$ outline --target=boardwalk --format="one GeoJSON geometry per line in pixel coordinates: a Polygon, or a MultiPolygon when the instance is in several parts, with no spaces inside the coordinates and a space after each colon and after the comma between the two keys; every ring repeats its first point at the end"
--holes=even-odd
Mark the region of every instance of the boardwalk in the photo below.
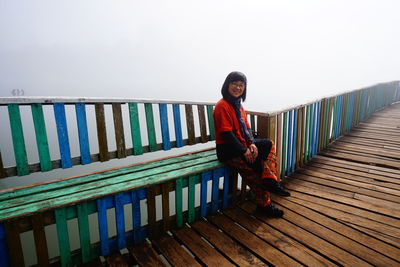
{"type": "Polygon", "coordinates": [[[367,121],[334,143],[307,166],[293,174],[284,182],[293,196],[287,198],[273,197],[274,203],[285,211],[284,219],[271,219],[255,214],[255,204],[249,201],[240,204],[236,207],[226,210],[168,234],[143,246],[131,249],[130,255],[134,255],[137,261],[145,263],[167,261],[175,266],[198,266],[202,264],[210,266],[264,266],[270,264],[278,266],[297,266],[301,265],[318,266],[332,266],[336,265],[353,266],[400,266],[400,105],[398,104],[375,114],[367,121]]]}

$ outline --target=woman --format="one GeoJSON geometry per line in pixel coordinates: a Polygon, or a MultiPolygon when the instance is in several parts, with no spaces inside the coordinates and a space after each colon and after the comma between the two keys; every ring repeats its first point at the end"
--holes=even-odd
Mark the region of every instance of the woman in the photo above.
{"type": "Polygon", "coordinates": [[[291,195],[280,186],[276,173],[276,156],[274,143],[267,139],[254,139],[244,110],[240,103],[246,99],[247,83],[246,76],[240,72],[231,72],[226,78],[221,90],[223,98],[216,104],[213,115],[215,127],[217,158],[234,169],[236,169],[255,195],[257,203],[257,211],[262,212],[271,217],[283,217],[283,211],[278,209],[271,203],[269,191],[284,196],[291,195]]]}

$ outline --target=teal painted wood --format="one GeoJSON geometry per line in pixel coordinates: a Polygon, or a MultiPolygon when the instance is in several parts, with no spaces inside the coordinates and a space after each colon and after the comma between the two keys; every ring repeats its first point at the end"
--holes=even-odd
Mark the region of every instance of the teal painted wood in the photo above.
{"type": "Polygon", "coordinates": [[[63,207],[55,210],[55,215],[57,234],[60,254],[60,258],[61,266],[71,266],[72,264],[72,260],[70,250],[70,245],[68,231],[66,215],[66,209],[67,208],[63,207]]]}
{"type": "Polygon", "coordinates": [[[100,243],[100,253],[102,256],[106,256],[110,254],[110,249],[108,237],[108,226],[107,215],[106,198],[102,198],[97,200],[98,218],[99,231],[100,243]]]}
{"type": "Polygon", "coordinates": [[[288,133],[287,135],[288,127],[288,112],[286,112],[283,114],[283,118],[282,137],[282,154],[281,173],[281,178],[285,178],[283,177],[287,175],[287,146],[288,142],[287,139],[288,133]]]}
{"type": "Polygon", "coordinates": [[[288,124],[288,139],[287,156],[286,169],[288,174],[292,173],[291,172],[292,158],[293,152],[292,154],[293,138],[293,116],[294,110],[292,110],[287,113],[289,113],[288,124]]]}
{"type": "Polygon", "coordinates": [[[88,216],[87,204],[86,202],[82,202],[76,206],[77,208],[79,235],[80,244],[81,248],[81,252],[82,262],[84,263],[88,262],[92,259],[90,243],[90,234],[88,216]]]}
{"type": "Polygon", "coordinates": [[[13,143],[15,160],[16,162],[17,172],[18,176],[26,175],[29,174],[29,169],[27,157],[25,144],[22,125],[20,112],[18,104],[9,104],[8,107],[9,116],[13,143]]]}
{"type": "MultiPolygon", "coordinates": [[[[215,156],[215,150],[207,150],[207,151],[185,155],[183,156],[170,158],[124,168],[116,169],[99,173],[91,174],[71,179],[61,180],[55,183],[43,184],[39,186],[23,188],[17,190],[0,193],[0,201],[6,200],[7,201],[12,198],[17,198],[19,197],[28,196],[24,203],[28,203],[30,195],[42,192],[42,195],[46,195],[45,191],[50,191],[89,182],[94,182],[116,176],[128,175],[134,172],[138,174],[137,178],[141,177],[139,172],[156,168],[172,166],[174,168],[183,168],[187,163],[194,164],[200,163],[198,161],[192,162],[191,160],[206,158],[211,156],[215,156]],[[179,164],[174,166],[174,164],[179,164]]],[[[158,171],[151,171],[142,175],[152,175],[158,173],[158,171]]],[[[3,206],[0,206],[1,210],[3,206]]]]}
{"type": "Polygon", "coordinates": [[[227,209],[230,203],[229,200],[229,189],[230,183],[229,185],[230,175],[230,171],[229,167],[225,167],[224,169],[223,167],[223,175],[224,179],[223,188],[223,203],[222,207],[225,209],[226,207],[227,209]]]}
{"type": "Polygon", "coordinates": [[[183,145],[182,130],[181,121],[180,108],[179,104],[173,104],[173,108],[174,124],[175,135],[176,143],[176,147],[182,147],[183,145]]]}
{"type": "Polygon", "coordinates": [[[4,225],[0,223],[0,266],[9,267],[10,262],[8,253],[8,249],[6,241],[6,236],[4,228],[4,225]]]}
{"type": "Polygon", "coordinates": [[[138,110],[138,106],[137,103],[129,103],[128,105],[130,118],[131,134],[133,146],[133,155],[139,155],[143,154],[143,150],[141,137],[140,126],[138,110]]]}
{"type": "Polygon", "coordinates": [[[91,162],[90,148],[89,141],[87,123],[86,112],[86,108],[84,103],[79,103],[75,104],[77,123],[80,149],[81,159],[81,164],[90,164],[91,162]]]}
{"type": "Polygon", "coordinates": [[[55,103],[53,106],[55,115],[57,131],[59,146],[61,158],[61,167],[64,168],[68,168],[72,167],[72,164],[69,141],[67,125],[65,111],[65,107],[63,103],[55,103]]]}
{"type": "Polygon", "coordinates": [[[335,140],[336,138],[336,132],[337,116],[338,99],[337,95],[334,99],[333,111],[332,128],[332,138],[330,139],[335,140]]]}
{"type": "MultiPolygon", "coordinates": [[[[81,187],[70,188],[72,189],[62,191],[69,191],[69,193],[61,193],[62,195],[55,198],[46,199],[32,203],[0,210],[0,220],[8,219],[13,217],[20,216],[23,214],[29,214],[33,212],[42,211],[62,205],[66,205],[78,201],[84,201],[100,197],[125,191],[132,190],[145,186],[149,184],[160,183],[172,180],[178,178],[192,175],[221,167],[223,165],[215,159],[213,161],[186,167],[182,169],[176,169],[173,171],[160,173],[160,174],[150,176],[139,179],[132,179],[125,177],[125,181],[121,181],[118,177],[114,178],[112,182],[97,182],[98,186],[91,185],[91,189],[81,191],[81,187]]],[[[61,195],[58,191],[56,195],[61,195]]],[[[84,185],[82,187],[84,188],[88,185],[84,185]]],[[[131,174],[127,176],[133,176],[131,174]]]]}
{"type": "Polygon", "coordinates": [[[157,150],[156,135],[155,131],[154,120],[153,109],[152,104],[148,103],[145,103],[146,122],[147,128],[148,137],[149,145],[149,150],[152,152],[157,150]]]}
{"type": "Polygon", "coordinates": [[[183,206],[182,208],[183,202],[183,178],[180,178],[175,181],[175,200],[176,220],[176,224],[178,228],[182,228],[183,226],[183,206]]]}
{"type": "Polygon", "coordinates": [[[188,179],[188,222],[190,223],[194,222],[196,218],[195,217],[195,183],[196,177],[194,176],[190,176],[188,179]]]}
{"type": "Polygon", "coordinates": [[[37,147],[39,156],[41,171],[48,171],[52,170],[52,164],[49,151],[48,140],[46,131],[46,127],[44,117],[42,106],[41,104],[31,104],[31,108],[34,125],[36,138],[37,147]]]}
{"type": "Polygon", "coordinates": [[[168,120],[167,105],[165,104],[159,104],[159,110],[161,127],[162,139],[163,143],[162,144],[163,150],[169,150],[171,149],[170,136],[169,131],[168,120]]]}
{"type": "MultiPolygon", "coordinates": [[[[210,141],[215,140],[215,132],[213,116],[213,106],[209,105],[207,105],[207,110],[208,122],[210,137],[210,141]]],[[[254,127],[253,129],[255,129],[254,127]]]]}

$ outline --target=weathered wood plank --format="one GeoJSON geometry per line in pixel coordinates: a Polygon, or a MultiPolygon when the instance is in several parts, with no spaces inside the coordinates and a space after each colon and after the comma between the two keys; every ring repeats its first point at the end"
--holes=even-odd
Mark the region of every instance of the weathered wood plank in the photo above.
{"type": "Polygon", "coordinates": [[[170,217],[169,198],[169,192],[172,191],[172,183],[168,182],[161,185],[162,197],[162,214],[163,226],[163,230],[165,231],[169,230],[170,226],[171,217],[170,217]]]}
{"type": "Polygon", "coordinates": [[[202,143],[206,143],[208,140],[207,134],[207,130],[205,114],[205,109],[204,105],[199,105],[197,106],[198,110],[199,121],[200,127],[201,141],[202,143]]]}
{"type": "Polygon", "coordinates": [[[184,227],[183,226],[183,178],[178,178],[180,179],[176,179],[175,184],[175,202],[176,220],[176,224],[178,228],[184,227]]]}
{"type": "Polygon", "coordinates": [[[156,193],[155,195],[156,186],[152,186],[147,189],[147,205],[148,221],[149,233],[150,237],[154,237],[157,235],[156,230],[156,205],[155,201],[156,193]]]}
{"type": "Polygon", "coordinates": [[[96,103],[95,105],[96,123],[97,127],[97,131],[99,150],[99,154],[100,160],[101,162],[108,161],[109,159],[108,147],[106,129],[105,117],[104,108],[104,104],[102,103],[96,103]]]}
{"type": "Polygon", "coordinates": [[[214,216],[210,216],[209,220],[220,228],[232,238],[245,246],[245,248],[249,250],[271,264],[278,266],[301,266],[301,264],[297,262],[280,251],[270,245],[255,235],[245,230],[237,225],[231,220],[224,216],[218,215],[214,216]]]}
{"type": "Polygon", "coordinates": [[[216,250],[214,249],[203,240],[194,231],[187,227],[177,230],[172,231],[175,237],[187,247],[199,260],[203,265],[219,267],[224,266],[232,266],[232,263],[230,262],[222,255],[216,250]]]}
{"type": "Polygon", "coordinates": [[[0,153],[0,178],[4,178],[7,177],[7,173],[4,167],[3,161],[2,159],[1,150],[0,153]]]}
{"type": "Polygon", "coordinates": [[[223,213],[239,224],[244,227],[248,230],[273,246],[281,250],[286,253],[290,256],[299,261],[307,266],[337,266],[331,262],[313,251],[304,246],[290,237],[283,234],[275,229],[264,223],[254,218],[249,216],[243,210],[237,209],[233,209],[225,210],[223,213]]]}
{"type": "Polygon", "coordinates": [[[124,136],[123,121],[122,117],[121,104],[115,103],[112,104],[112,105],[115,136],[116,143],[117,149],[117,157],[120,158],[125,158],[126,156],[125,138],[124,136]]]}
{"type": "Polygon", "coordinates": [[[38,214],[31,217],[31,221],[33,230],[33,232],[35,243],[36,252],[38,264],[40,266],[49,266],[49,258],[47,245],[45,231],[44,227],[45,227],[43,219],[42,214],[38,214]]]}
{"type": "Polygon", "coordinates": [[[22,125],[20,111],[19,106],[15,104],[8,105],[8,110],[13,144],[15,161],[17,166],[17,174],[20,176],[24,175],[29,174],[28,160],[27,157],[25,144],[22,125]]]}
{"type": "Polygon", "coordinates": [[[139,245],[134,247],[130,247],[128,248],[130,252],[130,253],[137,262],[139,266],[147,267],[155,267],[166,266],[161,260],[160,258],[152,247],[146,242],[145,242],[141,245],[139,245]]]}
{"type": "Polygon", "coordinates": [[[188,139],[189,145],[192,145],[196,143],[195,136],[195,128],[194,123],[193,110],[192,105],[185,105],[186,119],[187,129],[188,135],[188,139]]]}
{"type": "Polygon", "coordinates": [[[163,235],[158,239],[152,240],[152,244],[157,248],[172,266],[182,267],[193,266],[201,266],[186,250],[182,248],[180,244],[171,237],[167,235],[163,235]]]}
{"type": "Polygon", "coordinates": [[[106,257],[105,259],[108,267],[128,267],[130,266],[123,256],[120,253],[116,252],[106,257]]]}
{"type": "Polygon", "coordinates": [[[248,250],[244,247],[225,234],[219,231],[218,228],[205,221],[198,221],[191,225],[193,229],[194,229],[203,236],[215,247],[222,252],[227,257],[237,265],[240,266],[268,266],[264,263],[248,250]]]}
{"type": "Polygon", "coordinates": [[[21,267],[25,266],[21,241],[20,236],[20,232],[18,228],[18,223],[15,222],[17,221],[6,221],[8,222],[4,223],[4,228],[7,242],[8,252],[10,259],[11,266],[21,266],[21,267]]]}
{"type": "Polygon", "coordinates": [[[32,104],[31,107],[32,115],[34,124],[36,139],[40,163],[41,171],[47,171],[52,170],[52,164],[49,151],[48,140],[46,131],[46,127],[44,117],[42,106],[41,104],[32,104]]]}

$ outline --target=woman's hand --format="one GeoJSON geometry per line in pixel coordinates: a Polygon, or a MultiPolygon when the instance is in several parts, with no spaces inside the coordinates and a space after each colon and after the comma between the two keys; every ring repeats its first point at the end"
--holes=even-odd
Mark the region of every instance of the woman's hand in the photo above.
{"type": "Polygon", "coordinates": [[[245,160],[250,163],[253,163],[255,160],[255,156],[254,158],[253,154],[249,148],[247,148],[246,152],[244,154],[245,160]]]}
{"type": "Polygon", "coordinates": [[[256,146],[257,145],[251,144],[249,147],[249,149],[253,156],[254,160],[257,158],[258,154],[258,150],[256,146]]]}

